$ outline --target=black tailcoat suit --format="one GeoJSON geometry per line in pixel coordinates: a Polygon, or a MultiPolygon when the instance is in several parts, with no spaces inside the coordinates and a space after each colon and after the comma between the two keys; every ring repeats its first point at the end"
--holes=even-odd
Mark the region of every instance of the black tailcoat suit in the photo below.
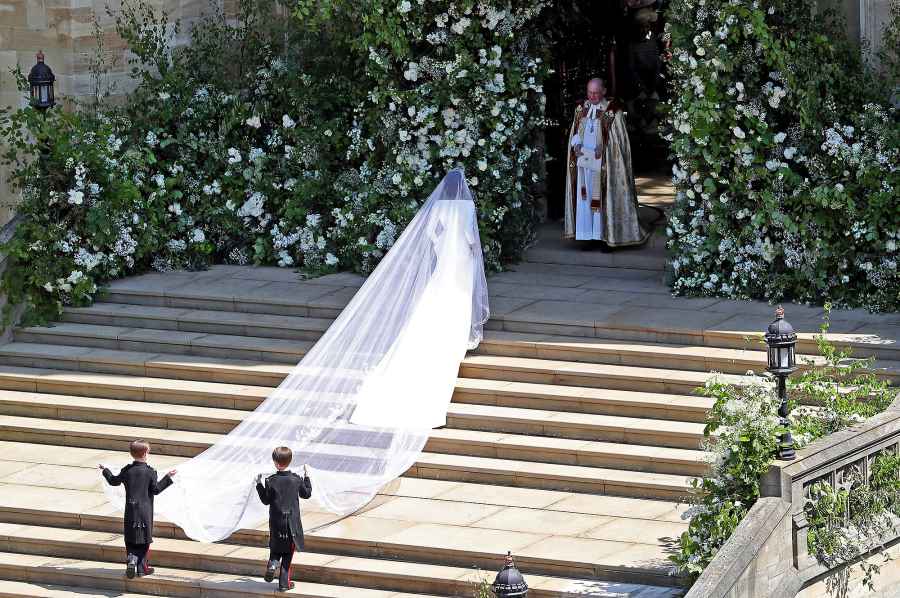
{"type": "Polygon", "coordinates": [[[118,475],[114,475],[107,467],[102,472],[107,482],[113,486],[124,484],[126,493],[126,502],[124,516],[124,539],[128,553],[138,556],[138,571],[143,571],[148,565],[144,560],[150,544],[153,540],[152,535],[154,515],[154,497],[172,484],[172,479],[167,475],[158,481],[157,471],[145,463],[138,460],[122,468],[118,475]]]}
{"type": "Polygon", "coordinates": [[[256,488],[262,503],[269,506],[270,552],[270,561],[281,560],[280,586],[286,586],[290,579],[290,565],[294,550],[302,550],[304,546],[304,534],[300,515],[299,498],[308,499],[312,493],[312,486],[308,476],[300,476],[287,470],[282,470],[266,478],[265,485],[258,482],[256,488]]]}

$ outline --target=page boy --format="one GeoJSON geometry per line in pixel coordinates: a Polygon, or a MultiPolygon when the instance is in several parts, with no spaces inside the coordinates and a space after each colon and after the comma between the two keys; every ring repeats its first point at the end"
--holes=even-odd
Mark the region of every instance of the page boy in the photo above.
{"type": "Polygon", "coordinates": [[[141,440],[136,440],[130,443],[129,451],[134,461],[122,468],[118,475],[113,475],[111,471],[101,464],[99,466],[106,481],[114,487],[124,483],[126,494],[126,502],[124,516],[124,537],[127,554],[126,577],[131,578],[152,574],[154,570],[149,564],[148,555],[152,537],[154,510],[154,497],[172,484],[172,477],[176,474],[176,470],[171,470],[159,481],[156,472],[146,461],[151,448],[148,442],[141,440]]]}
{"type": "Polygon", "coordinates": [[[312,488],[305,464],[303,468],[303,478],[287,469],[292,460],[292,452],[290,448],[282,446],[275,448],[271,456],[278,472],[265,479],[265,485],[262,481],[262,473],[256,477],[256,488],[262,503],[269,506],[270,554],[264,579],[268,582],[273,580],[280,562],[279,591],[288,591],[296,585],[291,581],[291,563],[294,551],[304,549],[304,535],[300,515],[299,498],[310,499],[312,488]]]}

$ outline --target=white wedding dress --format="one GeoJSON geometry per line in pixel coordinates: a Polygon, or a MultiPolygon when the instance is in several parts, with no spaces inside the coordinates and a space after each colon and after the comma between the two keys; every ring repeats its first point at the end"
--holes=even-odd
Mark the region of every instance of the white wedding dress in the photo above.
{"type": "MultiPolygon", "coordinates": [[[[460,362],[467,349],[478,346],[488,314],[488,296],[474,202],[461,170],[450,170],[379,265],[320,340],[259,407],[212,447],[178,467],[175,484],[156,498],[156,512],[180,526],[190,538],[207,542],[224,539],[237,529],[255,527],[267,519],[267,509],[256,497],[253,480],[258,473],[272,473],[271,451],[283,444],[294,450],[293,470],[307,463],[313,487],[313,500],[326,510],[342,515],[362,508],[383,486],[412,467],[427,441],[431,427],[444,425],[460,362]]],[[[121,488],[105,487],[109,499],[121,506],[125,500],[121,488]]]]}

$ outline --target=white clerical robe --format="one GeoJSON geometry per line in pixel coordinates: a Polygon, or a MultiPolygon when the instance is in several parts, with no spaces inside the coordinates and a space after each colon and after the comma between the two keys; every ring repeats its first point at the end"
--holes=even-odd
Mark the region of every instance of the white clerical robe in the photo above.
{"type": "MultiPolygon", "coordinates": [[[[575,226],[575,240],[603,240],[602,212],[592,211],[590,205],[593,188],[593,177],[591,171],[579,166],[577,170],[577,192],[575,226]],[[582,193],[582,189],[586,189],[586,195],[582,193]]],[[[594,158],[599,143],[599,136],[601,132],[600,117],[608,105],[608,100],[604,99],[597,104],[591,105],[585,118],[584,138],[576,131],[569,143],[573,146],[582,145],[582,152],[594,158]]],[[[596,163],[599,167],[600,160],[596,163]]]]}

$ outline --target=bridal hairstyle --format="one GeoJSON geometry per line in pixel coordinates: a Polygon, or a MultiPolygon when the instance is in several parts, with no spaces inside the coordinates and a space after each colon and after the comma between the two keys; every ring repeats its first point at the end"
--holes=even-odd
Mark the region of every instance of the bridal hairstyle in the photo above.
{"type": "MultiPolygon", "coordinates": [[[[224,539],[237,529],[254,527],[266,520],[267,510],[255,497],[253,481],[258,474],[272,471],[271,446],[283,445],[306,465],[313,484],[313,498],[321,508],[342,516],[362,508],[387,483],[406,472],[416,462],[433,426],[444,423],[461,361],[467,349],[479,345],[488,315],[488,296],[474,201],[461,170],[451,170],[426,200],[397,241],[327,331],[260,406],[213,446],[180,466],[177,482],[156,499],[157,510],[195,540],[210,542],[224,539]]],[[[124,495],[114,487],[104,486],[110,499],[121,507],[124,495]]]]}

